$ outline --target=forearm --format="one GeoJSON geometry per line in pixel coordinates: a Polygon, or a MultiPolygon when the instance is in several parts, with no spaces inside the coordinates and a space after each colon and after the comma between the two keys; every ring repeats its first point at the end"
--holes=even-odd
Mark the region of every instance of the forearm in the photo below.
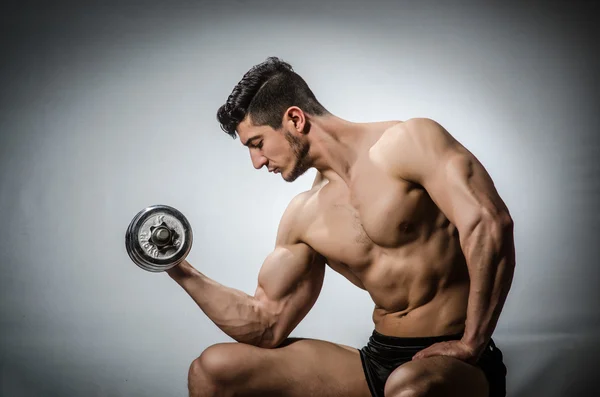
{"type": "Polygon", "coordinates": [[[512,222],[508,220],[496,221],[479,222],[465,240],[463,244],[470,277],[470,291],[468,300],[467,315],[463,341],[477,351],[482,350],[491,337],[497,323],[512,283],[515,264],[515,257],[512,222]]]}
{"type": "Polygon", "coordinates": [[[221,285],[198,271],[185,261],[183,263],[171,269],[166,273],[185,290],[201,309],[219,328],[236,341],[257,346],[267,347],[273,339],[269,317],[255,298],[241,291],[221,285]]]}

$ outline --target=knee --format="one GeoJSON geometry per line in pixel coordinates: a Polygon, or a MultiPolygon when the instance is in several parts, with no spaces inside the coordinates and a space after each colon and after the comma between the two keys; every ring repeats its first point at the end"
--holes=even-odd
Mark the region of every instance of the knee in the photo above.
{"type": "Polygon", "coordinates": [[[385,385],[384,393],[385,397],[428,397],[436,395],[436,391],[441,381],[437,379],[434,374],[430,374],[418,373],[418,372],[408,368],[398,368],[388,379],[385,385]]]}
{"type": "Polygon", "coordinates": [[[218,386],[214,379],[209,373],[206,363],[201,354],[201,356],[197,358],[191,363],[188,373],[188,388],[190,397],[213,397],[217,395],[218,386]]]}
{"type": "Polygon", "coordinates": [[[188,374],[188,387],[190,397],[210,397],[221,396],[231,394],[225,389],[229,387],[226,378],[227,371],[231,371],[233,367],[232,356],[227,354],[226,344],[218,344],[209,347],[197,358],[191,363],[188,374]]]}
{"type": "Polygon", "coordinates": [[[221,343],[211,346],[204,350],[200,356],[191,363],[189,373],[189,380],[190,384],[201,382],[205,384],[211,385],[221,390],[232,387],[240,384],[251,375],[256,361],[252,356],[248,346],[238,343],[221,343]]]}
{"type": "Polygon", "coordinates": [[[213,385],[216,385],[228,382],[235,375],[240,361],[236,357],[234,344],[226,344],[224,343],[211,346],[204,350],[202,354],[192,362],[189,371],[189,378],[190,382],[198,381],[207,382],[213,385]]]}

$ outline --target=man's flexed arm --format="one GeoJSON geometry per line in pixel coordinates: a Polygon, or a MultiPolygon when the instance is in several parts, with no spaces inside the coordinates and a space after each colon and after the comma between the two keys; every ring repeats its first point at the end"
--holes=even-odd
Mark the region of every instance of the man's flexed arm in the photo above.
{"type": "Polygon", "coordinates": [[[195,269],[186,261],[167,272],[188,293],[206,315],[222,330],[236,341],[266,348],[273,348],[281,343],[312,308],[321,290],[325,268],[325,261],[308,246],[296,239],[295,221],[303,204],[301,199],[297,197],[291,203],[283,217],[280,225],[275,249],[265,260],[258,275],[258,286],[253,297],[239,290],[227,287],[209,278],[195,269]]]}

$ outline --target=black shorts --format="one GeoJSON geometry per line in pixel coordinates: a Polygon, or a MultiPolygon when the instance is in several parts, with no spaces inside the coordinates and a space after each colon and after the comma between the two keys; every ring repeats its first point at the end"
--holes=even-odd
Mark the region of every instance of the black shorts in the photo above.
{"type": "MultiPolygon", "coordinates": [[[[359,350],[363,367],[369,388],[373,397],[384,397],[384,387],[387,379],[396,368],[412,359],[417,352],[435,343],[445,341],[461,339],[462,334],[433,337],[395,337],[383,335],[374,330],[366,346],[359,350]]],[[[503,355],[491,339],[477,364],[483,371],[489,383],[489,397],[506,397],[506,368],[503,362],[503,355]]]]}

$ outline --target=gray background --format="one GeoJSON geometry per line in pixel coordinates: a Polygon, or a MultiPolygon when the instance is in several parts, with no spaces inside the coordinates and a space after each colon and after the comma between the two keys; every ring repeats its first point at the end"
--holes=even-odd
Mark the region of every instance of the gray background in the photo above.
{"type": "MultiPolygon", "coordinates": [[[[278,222],[291,197],[311,186],[314,170],[292,184],[253,168],[246,150],[220,130],[214,115],[242,74],[268,56],[280,56],[308,81],[320,101],[336,115],[355,121],[430,117],[440,122],[484,163],[511,211],[516,225],[517,267],[513,287],[494,337],[509,367],[509,396],[585,396],[597,377],[599,361],[598,267],[598,184],[597,70],[590,7],[581,2],[560,6],[549,3],[483,6],[475,2],[277,2],[221,1],[218,5],[207,2],[129,2],[4,6],[1,11],[0,206],[2,213],[0,296],[0,395],[10,396],[185,396],[187,367],[208,345],[231,340],[207,319],[183,290],[164,274],[145,273],[130,261],[124,249],[124,232],[131,218],[143,207],[159,203],[173,205],[189,217],[196,241],[188,260],[218,282],[253,294],[260,265],[272,248],[278,222]]],[[[361,347],[372,331],[370,297],[329,270],[320,300],[292,335],[319,338],[361,347]]]]}

